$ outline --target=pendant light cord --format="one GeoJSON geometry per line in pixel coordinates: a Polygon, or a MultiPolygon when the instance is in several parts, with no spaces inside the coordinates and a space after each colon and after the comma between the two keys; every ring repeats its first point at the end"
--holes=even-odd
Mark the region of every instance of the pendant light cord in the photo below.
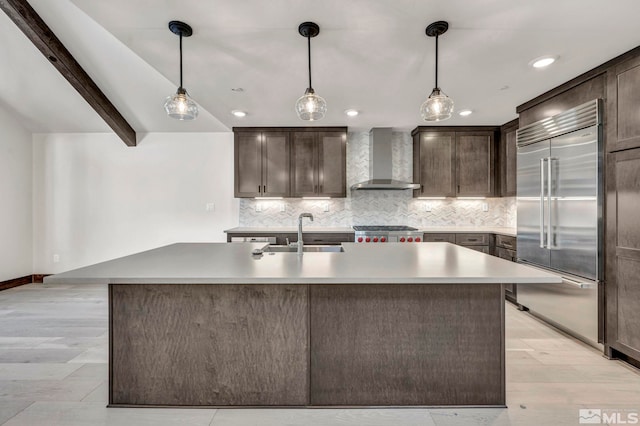
{"type": "Polygon", "coordinates": [[[439,88],[438,83],[438,35],[436,35],[435,39],[435,51],[436,55],[435,66],[435,87],[438,88],[439,88]]]}
{"type": "Polygon", "coordinates": [[[179,36],[179,42],[180,62],[180,88],[184,87],[183,86],[183,75],[182,50],[182,33],[180,33],[179,36]]]}
{"type": "Polygon", "coordinates": [[[310,43],[311,37],[307,36],[308,42],[308,65],[309,85],[309,89],[312,89],[311,70],[311,56],[310,52],[311,48],[311,41],[310,43]]]}

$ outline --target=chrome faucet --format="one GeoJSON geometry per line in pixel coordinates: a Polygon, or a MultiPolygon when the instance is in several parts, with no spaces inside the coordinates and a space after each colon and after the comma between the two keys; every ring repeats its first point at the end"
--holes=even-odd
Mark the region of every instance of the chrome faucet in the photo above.
{"type": "Polygon", "coordinates": [[[310,218],[311,221],[315,220],[314,219],[312,214],[310,213],[301,213],[298,218],[298,232],[297,249],[297,253],[300,255],[304,254],[303,253],[303,246],[304,244],[302,236],[302,219],[305,217],[310,218]]]}

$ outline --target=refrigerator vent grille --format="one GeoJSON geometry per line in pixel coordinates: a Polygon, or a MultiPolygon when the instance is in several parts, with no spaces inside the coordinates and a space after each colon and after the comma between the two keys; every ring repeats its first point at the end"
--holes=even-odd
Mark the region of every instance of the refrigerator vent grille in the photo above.
{"type": "Polygon", "coordinates": [[[576,107],[551,117],[546,118],[517,130],[517,146],[519,147],[527,145],[564,134],[569,132],[599,124],[601,123],[600,116],[601,107],[599,98],[576,107]]]}

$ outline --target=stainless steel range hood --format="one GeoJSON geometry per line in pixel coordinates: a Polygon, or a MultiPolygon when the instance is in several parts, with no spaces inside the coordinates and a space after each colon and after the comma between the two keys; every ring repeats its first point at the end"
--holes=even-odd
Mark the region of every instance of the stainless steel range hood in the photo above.
{"type": "Polygon", "coordinates": [[[392,133],[391,128],[372,128],[370,132],[370,144],[369,167],[370,179],[366,181],[355,184],[351,186],[351,190],[399,190],[418,189],[421,185],[408,182],[398,181],[392,179],[392,133]]]}

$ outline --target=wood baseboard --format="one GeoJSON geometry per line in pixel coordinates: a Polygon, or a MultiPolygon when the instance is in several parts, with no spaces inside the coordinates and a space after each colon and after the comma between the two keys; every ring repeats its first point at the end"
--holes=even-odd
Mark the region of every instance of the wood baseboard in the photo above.
{"type": "Polygon", "coordinates": [[[28,275],[23,277],[12,279],[0,282],[0,291],[19,286],[27,284],[36,283],[43,283],[43,278],[51,274],[34,274],[28,275]]]}

